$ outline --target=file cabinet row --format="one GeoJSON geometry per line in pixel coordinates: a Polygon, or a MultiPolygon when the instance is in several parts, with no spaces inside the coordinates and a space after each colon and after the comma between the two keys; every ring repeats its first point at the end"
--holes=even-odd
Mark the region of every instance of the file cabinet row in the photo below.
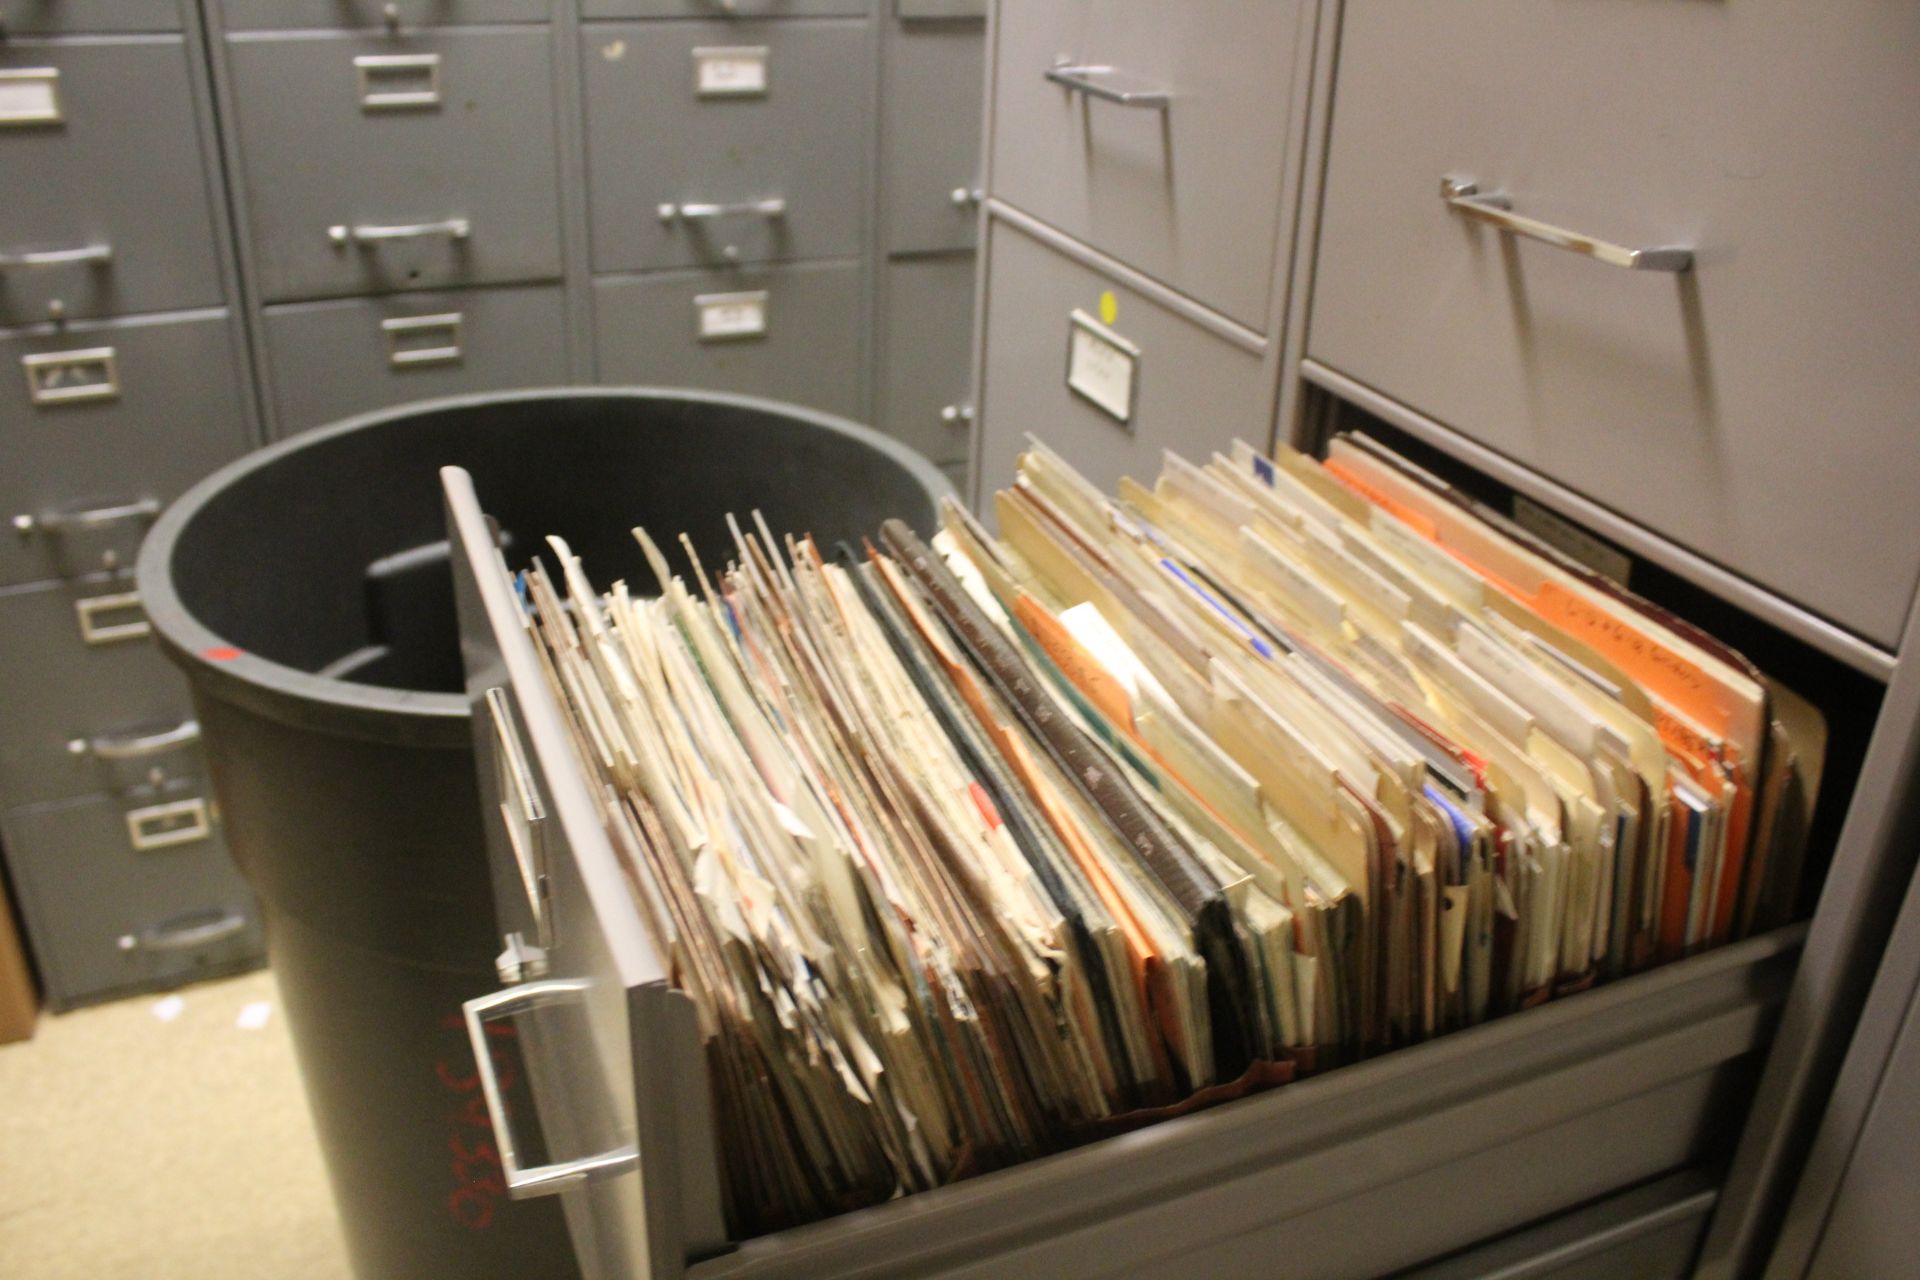
{"type": "Polygon", "coordinates": [[[258,963],[262,942],[252,900],[222,846],[218,806],[207,785],[187,689],[150,643],[130,567],[142,533],[163,504],[257,439],[258,425],[197,9],[173,2],[132,5],[28,0],[0,5],[0,165],[8,193],[0,203],[0,605],[0,836],[45,1001],[56,1009],[258,963]]]}
{"type": "MultiPolygon", "coordinates": [[[[1908,349],[1920,327],[1914,264],[1876,251],[1920,235],[1906,155],[1920,130],[1914,15],[1860,2],[1823,12],[1817,24],[1783,2],[1721,10],[1615,1],[1579,6],[1424,0],[1248,6],[997,0],[991,24],[975,473],[981,502],[1008,480],[1029,431],[1065,453],[1099,485],[1157,474],[1163,447],[1198,458],[1236,438],[1316,448],[1338,426],[1374,430],[1501,511],[1544,510],[1566,538],[1618,550],[1636,588],[1714,631],[1821,704],[1836,735],[1805,903],[1811,920],[1748,1050],[1719,1069],[1722,1092],[1634,1122],[1645,1161],[1626,1175],[1608,1138],[1513,1158],[1482,1180],[1471,1157],[1385,1124],[1365,1132],[1406,1186],[1442,1166],[1481,1189],[1480,1242],[1416,1274],[1755,1274],[1768,1261],[1786,1199],[1915,862],[1910,835],[1920,723],[1920,668],[1910,656],[1920,539],[1904,498],[1920,481],[1906,423],[1920,394],[1908,349]],[[1635,1226],[1581,1203],[1611,1193],[1635,1226]],[[1684,1133],[1703,1146],[1651,1155],[1684,1133]]],[[[1174,1215],[1132,1257],[1222,1258],[1243,1269],[1285,1256],[1305,1274],[1351,1274],[1413,1264],[1379,1192],[1333,1193],[1296,1230],[1216,1238],[1263,1212],[1250,1189],[1212,1202],[1217,1221],[1174,1215]]],[[[1029,1233],[1058,1274],[1113,1274],[1124,1263],[1091,1243],[1119,1239],[1098,1208],[1075,1205],[1029,1233]]],[[[1393,1055],[1450,1073],[1493,1052],[1464,1040],[1393,1055]]],[[[1607,1016],[1598,992],[1553,1010],[1571,1030],[1607,1016]]],[[[1612,998],[1667,1007],[1648,975],[1616,984],[1612,998]]],[[[1611,1079],[1621,1088],[1657,1087],[1658,1069],[1620,1060],[1611,1079]]],[[[897,1273],[945,1274],[959,1265],[902,1252],[897,1273]]],[[[1329,1166],[1274,1156],[1292,1178],[1321,1186],[1329,1166]]],[[[1522,1105],[1512,1080],[1481,1095],[1499,1111],[1522,1105]]],[[[744,1245],[739,1272],[783,1249],[744,1245]]],[[[1779,1255],[1769,1275],[1799,1275],[1802,1258],[1779,1255]]]]}
{"type": "MultiPolygon", "coordinates": [[[[340,6],[324,23],[310,5],[217,6],[216,70],[230,127],[227,147],[273,435],[283,435],[349,411],[442,393],[557,382],[652,379],[787,398],[862,419],[881,411],[878,388],[891,381],[942,384],[957,419],[967,376],[965,349],[873,343],[867,336],[896,276],[957,282],[939,292],[922,282],[914,297],[951,331],[971,307],[971,282],[961,272],[895,272],[894,259],[968,254],[973,236],[981,39],[978,5],[849,5],[447,5],[396,8],[397,21],[340,6]],[[326,388],[312,371],[335,364],[363,375],[326,388]],[[908,356],[933,363],[895,370],[885,362],[908,356]]],[[[937,417],[907,424],[935,448],[952,435],[937,417]]],[[[940,461],[964,460],[964,446],[945,445],[940,461]]]]}

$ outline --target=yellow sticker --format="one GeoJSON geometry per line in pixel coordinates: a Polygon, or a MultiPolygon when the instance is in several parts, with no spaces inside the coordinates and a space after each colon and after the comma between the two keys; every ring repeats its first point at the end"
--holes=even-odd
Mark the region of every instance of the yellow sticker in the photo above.
{"type": "Polygon", "coordinates": [[[1117,319],[1117,300],[1114,293],[1110,289],[1101,293],[1099,300],[1099,313],[1102,323],[1112,325],[1117,319]]]}

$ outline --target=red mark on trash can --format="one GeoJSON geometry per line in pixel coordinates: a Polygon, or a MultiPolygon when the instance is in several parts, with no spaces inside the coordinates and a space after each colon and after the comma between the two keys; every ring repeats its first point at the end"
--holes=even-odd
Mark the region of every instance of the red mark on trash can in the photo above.
{"type": "MultiPolygon", "coordinates": [[[[450,1213],[461,1226],[471,1230],[486,1230],[493,1222],[507,1187],[477,1068],[472,1067],[471,1053],[451,1053],[435,1062],[434,1071],[441,1086],[459,1100],[448,1113],[450,1165],[453,1186],[447,1201],[450,1213]]],[[[519,1065],[514,1043],[516,1029],[510,1024],[487,1024],[489,1055],[503,1099],[519,1079],[519,1065]]],[[[457,1014],[442,1020],[442,1029],[460,1033],[462,1048],[468,1048],[464,1020],[457,1014]]]]}
{"type": "Polygon", "coordinates": [[[200,656],[211,661],[231,661],[243,655],[241,650],[231,646],[212,646],[203,650],[200,656]]]}

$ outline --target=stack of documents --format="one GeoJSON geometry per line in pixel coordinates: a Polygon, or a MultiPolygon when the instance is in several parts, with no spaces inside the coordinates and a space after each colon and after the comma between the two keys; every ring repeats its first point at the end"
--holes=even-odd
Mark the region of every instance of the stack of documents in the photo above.
{"type": "Polygon", "coordinates": [[[735,524],[733,561],[678,577],[645,531],[635,531],[658,582],[601,590],[561,542],[520,581],[541,653],[656,944],[700,1012],[734,1231],[753,1235],[947,1182],[1473,1024],[1781,922],[1791,910],[1825,736],[1819,715],[1722,644],[1575,564],[1363,437],[1336,438],[1326,461],[1245,448],[1195,464],[1170,455],[1151,489],[1128,480],[1109,498],[1036,441],[993,506],[998,538],[955,504],[930,542],[894,521],[857,549],[735,524]]]}

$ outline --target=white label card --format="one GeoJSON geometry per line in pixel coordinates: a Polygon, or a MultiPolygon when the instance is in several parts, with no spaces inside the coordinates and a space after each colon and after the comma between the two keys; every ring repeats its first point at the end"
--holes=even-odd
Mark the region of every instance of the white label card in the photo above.
{"type": "Polygon", "coordinates": [[[1123,424],[1131,425],[1141,349],[1077,308],[1070,316],[1067,384],[1070,389],[1123,424]]]}
{"type": "Polygon", "coordinates": [[[695,297],[698,336],[701,341],[721,341],[761,336],[767,332],[767,307],[768,295],[766,290],[734,293],[701,295],[695,297]]]}
{"type": "Polygon", "coordinates": [[[704,47],[694,49],[696,90],[699,97],[761,96],[767,93],[769,49],[764,46],[751,47],[704,47]]]}
{"type": "Polygon", "coordinates": [[[32,68],[15,70],[0,70],[0,126],[56,123],[62,120],[58,91],[59,70],[55,68],[32,68]]]}

